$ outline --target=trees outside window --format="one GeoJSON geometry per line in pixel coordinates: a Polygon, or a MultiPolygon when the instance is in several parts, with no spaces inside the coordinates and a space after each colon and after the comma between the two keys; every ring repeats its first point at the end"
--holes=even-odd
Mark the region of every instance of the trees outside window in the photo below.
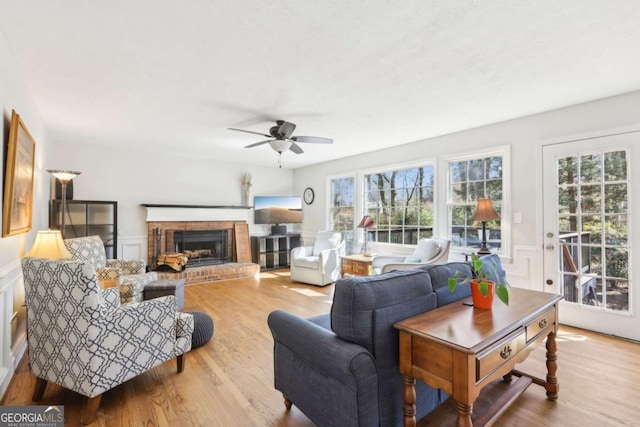
{"type": "MultiPolygon", "coordinates": [[[[497,155],[470,159],[449,161],[449,189],[450,211],[449,226],[453,247],[466,247],[472,249],[481,247],[482,235],[482,225],[472,221],[479,198],[489,198],[498,215],[502,216],[503,196],[503,155],[497,155]]],[[[500,251],[502,247],[502,239],[501,220],[486,222],[488,247],[491,249],[500,251]]]]}
{"type": "Polygon", "coordinates": [[[434,222],[434,169],[433,164],[415,167],[372,173],[364,176],[364,203],[365,213],[371,216],[376,224],[376,228],[367,230],[367,240],[388,243],[415,245],[420,237],[432,237],[434,222]]]}

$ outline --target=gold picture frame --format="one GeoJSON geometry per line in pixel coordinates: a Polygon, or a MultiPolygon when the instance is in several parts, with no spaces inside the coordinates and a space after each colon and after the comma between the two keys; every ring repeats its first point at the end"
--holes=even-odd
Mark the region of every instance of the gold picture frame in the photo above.
{"type": "Polygon", "coordinates": [[[35,142],[18,114],[12,109],[6,160],[3,205],[2,237],[28,232],[32,227],[33,191],[35,150],[35,142]]]}

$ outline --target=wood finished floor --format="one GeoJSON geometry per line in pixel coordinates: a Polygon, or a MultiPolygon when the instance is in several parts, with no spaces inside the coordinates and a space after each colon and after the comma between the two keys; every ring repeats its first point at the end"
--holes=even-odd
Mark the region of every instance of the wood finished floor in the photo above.
{"type": "MultiPolygon", "coordinates": [[[[215,323],[214,337],[209,343],[186,354],[186,371],[177,375],[175,359],[157,367],[105,393],[93,426],[222,426],[288,426],[302,427],[314,425],[294,406],[290,412],[285,410],[281,394],[273,388],[273,341],[266,323],[267,314],[275,309],[283,309],[304,317],[329,312],[334,286],[318,287],[290,282],[287,269],[263,274],[258,278],[241,279],[187,286],[185,290],[185,311],[203,311],[211,315],[215,323]]],[[[639,426],[640,420],[640,344],[567,327],[561,327],[558,342],[560,394],[558,402],[547,401],[542,388],[532,384],[494,426],[639,426]]],[[[65,408],[65,426],[80,426],[81,408],[85,398],[50,383],[40,404],[62,404],[65,408]]],[[[21,362],[1,403],[5,405],[29,405],[35,382],[25,358],[21,362]]],[[[449,402],[419,422],[419,426],[446,426],[455,424],[455,406],[449,402]]],[[[518,368],[541,377],[545,375],[544,348],[540,347],[518,368]]],[[[475,403],[479,412],[503,384],[497,383],[475,403]]]]}

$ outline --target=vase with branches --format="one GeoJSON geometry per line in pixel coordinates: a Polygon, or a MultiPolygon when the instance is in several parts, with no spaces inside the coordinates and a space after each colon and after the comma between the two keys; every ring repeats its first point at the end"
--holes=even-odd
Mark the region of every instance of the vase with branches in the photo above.
{"type": "Polygon", "coordinates": [[[246,172],[241,176],[242,205],[247,206],[249,205],[250,191],[252,184],[252,175],[250,172],[246,172]]]}

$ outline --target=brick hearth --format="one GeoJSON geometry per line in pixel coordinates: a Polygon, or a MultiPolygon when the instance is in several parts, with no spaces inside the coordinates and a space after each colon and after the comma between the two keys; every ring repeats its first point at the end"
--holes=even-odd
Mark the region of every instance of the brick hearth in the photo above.
{"type": "Polygon", "coordinates": [[[159,279],[185,279],[187,285],[208,282],[247,277],[253,277],[259,273],[260,269],[259,264],[249,263],[227,263],[217,265],[189,268],[181,272],[172,273],[170,272],[157,272],[159,279]]]}
{"type": "MultiPolygon", "coordinates": [[[[192,231],[199,230],[227,230],[227,245],[233,256],[233,262],[199,267],[189,267],[181,272],[158,272],[158,277],[164,279],[185,279],[187,285],[191,284],[254,276],[260,272],[260,265],[248,262],[238,263],[237,258],[234,231],[234,223],[246,224],[246,221],[231,221],[148,221],[148,264],[151,270],[156,267],[156,256],[158,252],[164,253],[164,248],[168,247],[166,230],[177,230],[192,231]],[[156,240],[156,232],[161,236],[161,241],[156,240]]],[[[173,241],[169,240],[170,247],[173,241]]]]}

